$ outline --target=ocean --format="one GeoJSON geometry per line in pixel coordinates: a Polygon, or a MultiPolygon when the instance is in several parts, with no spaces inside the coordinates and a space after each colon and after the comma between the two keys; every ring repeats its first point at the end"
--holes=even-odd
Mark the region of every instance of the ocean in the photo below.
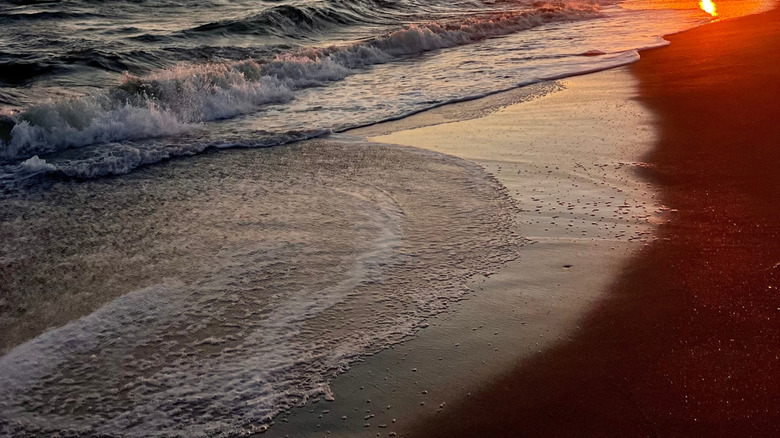
{"type": "MultiPolygon", "coordinates": [[[[543,94],[558,86],[549,81],[636,62],[639,50],[668,44],[660,37],[720,18],[693,1],[645,2],[597,1],[550,2],[498,0],[271,0],[179,1],[0,0],[0,353],[0,434],[6,436],[241,436],[261,430],[278,414],[312,399],[331,399],[328,381],[362,357],[399,342],[426,325],[426,320],[468,295],[467,279],[493,271],[514,258],[525,241],[516,228],[518,208],[493,176],[471,162],[427,151],[361,142],[334,134],[521,87],[543,94]]],[[[774,4],[756,2],[749,13],[774,4]]]]}
{"type": "Polygon", "coordinates": [[[138,167],[178,156],[197,154],[209,148],[274,146],[404,116],[450,102],[473,98],[522,85],[627,64],[638,59],[637,50],[665,44],[659,36],[711,20],[693,1],[684,9],[626,9],[616,0],[585,2],[361,0],[323,1],[4,1],[0,2],[0,110],[0,182],[11,187],[36,175],[53,173],[83,178],[126,173],[138,167]]]}

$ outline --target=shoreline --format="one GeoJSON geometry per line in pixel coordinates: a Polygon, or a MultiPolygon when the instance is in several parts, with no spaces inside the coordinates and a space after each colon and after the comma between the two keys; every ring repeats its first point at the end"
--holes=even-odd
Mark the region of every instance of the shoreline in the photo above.
{"type": "Polygon", "coordinates": [[[478,392],[483,383],[497,380],[517,364],[576,337],[583,314],[603,300],[615,273],[624,269],[632,254],[654,240],[653,227],[671,215],[654,198],[654,190],[637,177],[641,156],[649,152],[656,138],[646,121],[651,115],[636,102],[636,83],[624,66],[620,68],[572,78],[482,100],[455,105],[400,121],[354,131],[352,137],[342,136],[340,140],[411,146],[453,156],[477,165],[500,182],[522,211],[516,215],[518,233],[533,242],[518,249],[518,259],[492,273],[472,279],[469,298],[452,306],[448,311],[431,319],[415,336],[380,353],[366,357],[331,382],[334,402],[319,402],[281,415],[263,436],[273,437],[328,434],[340,437],[395,433],[404,437],[415,419],[432,419],[449,410],[449,406],[478,392]]]}
{"type": "Polygon", "coordinates": [[[642,52],[642,60],[629,68],[640,81],[640,102],[654,112],[660,135],[655,149],[646,156],[652,166],[643,173],[661,188],[661,201],[680,212],[659,230],[661,240],[636,256],[611,289],[608,300],[590,312],[574,342],[561,345],[524,363],[435,418],[422,418],[408,430],[408,436],[758,436],[774,436],[780,432],[779,330],[780,300],[778,293],[780,249],[776,201],[780,196],[776,167],[780,160],[780,131],[777,126],[778,58],[776,47],[780,46],[780,9],[766,13],[714,23],[670,36],[671,46],[642,52]]]}
{"type": "MultiPolygon", "coordinates": [[[[262,436],[322,435],[330,423],[336,436],[733,435],[746,429],[751,437],[780,431],[780,385],[772,379],[779,369],[776,315],[780,315],[777,275],[780,275],[779,229],[772,200],[780,198],[774,165],[779,163],[777,128],[770,129],[778,96],[773,60],[765,60],[758,73],[736,74],[727,62],[734,56],[745,66],[755,59],[711,43],[711,33],[724,39],[745,38],[733,22],[739,18],[705,26],[727,26],[730,30],[706,33],[709,37],[689,38],[688,31],[670,35],[676,42],[678,35],[688,50],[678,50],[673,60],[666,60],[666,47],[642,52],[649,60],[588,75],[569,77],[440,107],[401,119],[301,143],[332,142],[348,151],[351,142],[403,143],[479,167],[505,187],[524,212],[517,217],[519,234],[534,243],[521,247],[518,259],[470,281],[467,298],[429,320],[416,335],[372,356],[361,357],[347,373],[334,378],[333,389],[337,403],[325,403],[327,391],[303,408],[282,414],[276,420],[291,421],[287,427],[278,423],[262,436]],[[731,82],[757,77],[758,85],[729,88],[731,82]],[[741,148],[765,145],[747,161],[741,148]],[[521,153],[503,153],[504,145],[523,144],[521,153]],[[739,110],[728,114],[722,110],[724,99],[739,110]],[[662,132],[658,139],[646,121],[652,119],[662,132]],[[749,292],[749,298],[728,296],[730,290],[749,292]],[[739,91],[749,87],[749,103],[739,91]],[[644,81],[638,89],[631,72],[644,81]],[[723,157],[711,157],[711,144],[723,157]],[[681,150],[680,144],[706,146],[681,150]],[[696,73],[716,72],[703,80],[696,73]],[[382,398],[392,397],[393,410],[382,398]]],[[[777,18],[768,41],[761,44],[777,47],[777,18]]]]}

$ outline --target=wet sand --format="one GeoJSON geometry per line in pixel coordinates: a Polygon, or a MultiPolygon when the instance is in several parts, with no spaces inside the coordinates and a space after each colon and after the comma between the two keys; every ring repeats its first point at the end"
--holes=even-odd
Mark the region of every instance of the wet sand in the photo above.
{"type": "Polygon", "coordinates": [[[453,305],[448,312],[433,318],[409,341],[364,359],[330,383],[334,401],[313,403],[280,416],[263,436],[329,436],[350,437],[405,435],[415,419],[433,419],[448,411],[450,405],[475,393],[488,382],[495,381],[521,361],[533,358],[554,346],[575,339],[583,315],[604,298],[616,274],[625,268],[632,256],[654,240],[654,226],[675,214],[661,206],[650,183],[640,178],[641,157],[649,152],[657,139],[649,121],[653,115],[637,102],[636,81],[625,67],[499,94],[484,99],[444,107],[409,118],[356,131],[332,140],[409,145],[451,155],[479,165],[505,187],[520,209],[516,217],[518,233],[530,241],[517,249],[518,259],[472,280],[468,299],[453,305]]]}
{"type": "Polygon", "coordinates": [[[638,254],[616,279],[606,299],[588,314],[574,338],[532,358],[433,417],[420,417],[416,425],[406,430],[408,437],[501,436],[557,437],[574,436],[740,436],[767,437],[780,435],[780,226],[780,178],[777,171],[780,164],[780,80],[777,68],[780,63],[780,13],[776,10],[765,14],[716,23],[669,37],[671,47],[644,52],[641,61],[630,68],[640,82],[641,102],[655,113],[659,137],[655,149],[647,157],[646,175],[658,186],[662,203],[679,211],[658,229],[660,239],[638,254]]]}

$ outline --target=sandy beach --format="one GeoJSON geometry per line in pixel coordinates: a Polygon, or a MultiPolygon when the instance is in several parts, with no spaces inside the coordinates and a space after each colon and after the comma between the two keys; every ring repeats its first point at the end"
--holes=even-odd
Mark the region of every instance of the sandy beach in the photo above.
{"type": "Polygon", "coordinates": [[[778,150],[776,56],[779,12],[716,23],[669,37],[672,47],[643,52],[641,61],[631,66],[563,81],[528,100],[509,94],[444,108],[407,119],[353,132],[377,142],[409,145],[453,155],[478,163],[505,185],[521,207],[519,231],[534,243],[519,249],[520,257],[493,276],[474,283],[475,299],[465,301],[404,344],[367,359],[333,382],[335,401],[324,416],[317,407],[292,413],[270,431],[271,436],[294,436],[296,431],[308,430],[307,435],[366,436],[366,431],[421,437],[516,436],[776,436],[780,407],[778,379],[778,261],[777,176],[778,150]],[[490,99],[502,110],[492,113],[490,99]],[[367,407],[365,398],[381,405],[367,407]]]}
{"type": "MultiPolygon", "coordinates": [[[[119,51],[109,58],[132,63],[138,54],[161,53],[159,61],[142,60],[137,77],[78,70],[105,55],[58,59],[75,32],[66,26],[33,64],[23,36],[17,57],[25,73],[0,75],[0,246],[0,436],[31,436],[496,437],[780,437],[780,122],[780,54],[780,10],[731,19],[771,7],[765,1],[676,1],[549,5],[536,2],[411,2],[404,8],[359,0],[324,6],[237,1],[229,6],[194,8],[186,20],[175,2],[160,8],[160,33],[116,37],[128,50],[101,43],[103,36],[132,32],[124,15],[107,19],[122,32],[84,33],[83,40],[119,51]],[[314,11],[312,27],[283,17],[314,11]],[[53,71],[66,87],[43,90],[53,71]],[[357,10],[367,21],[330,21],[330,17],[353,17],[357,10]],[[171,56],[167,39],[190,49],[171,56]],[[222,22],[234,5],[240,17],[222,22]]],[[[67,21],[54,4],[42,3],[35,24],[7,28],[15,35],[67,21]]],[[[146,22],[147,8],[133,9],[128,16],[146,22]]],[[[92,23],[86,13],[72,23],[92,23]]]]}
{"type": "Polygon", "coordinates": [[[358,143],[369,141],[377,147],[414,146],[475,163],[499,181],[518,206],[516,231],[528,241],[517,249],[517,259],[471,280],[471,295],[431,321],[410,340],[359,362],[331,383],[335,402],[311,404],[281,416],[264,436],[365,436],[370,433],[407,435],[415,420],[425,422],[438,418],[450,410],[449,405],[477,394],[486,382],[495,382],[516,366],[555,346],[576,339],[586,312],[605,300],[616,273],[625,270],[633,256],[657,240],[654,227],[674,214],[657,199],[655,188],[638,174],[646,165],[640,161],[657,140],[651,125],[652,114],[637,102],[637,81],[625,67],[525,88],[479,100],[444,107],[406,119],[352,131],[333,140],[358,143]]]}
{"type": "Polygon", "coordinates": [[[660,138],[648,157],[644,175],[658,187],[662,203],[678,212],[658,229],[660,240],[636,255],[609,290],[608,299],[588,314],[575,338],[525,362],[433,418],[423,418],[410,431],[409,436],[743,436],[766,437],[780,433],[779,329],[780,303],[778,284],[780,253],[778,211],[780,188],[776,168],[780,161],[778,113],[777,48],[780,44],[780,12],[776,12],[716,23],[669,37],[671,47],[644,52],[641,61],[630,68],[639,81],[640,102],[654,112],[660,138]]]}

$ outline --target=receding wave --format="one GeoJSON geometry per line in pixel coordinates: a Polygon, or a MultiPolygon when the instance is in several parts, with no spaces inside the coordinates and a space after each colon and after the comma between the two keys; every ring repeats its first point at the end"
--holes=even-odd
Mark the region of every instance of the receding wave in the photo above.
{"type": "Polygon", "coordinates": [[[251,113],[268,104],[290,102],[298,90],[325,85],[330,82],[339,81],[368,66],[390,62],[433,50],[469,44],[488,38],[526,30],[552,22],[590,18],[598,14],[598,6],[576,4],[556,6],[544,6],[532,11],[495,14],[456,21],[410,25],[378,38],[345,46],[301,49],[263,60],[193,65],[181,65],[143,77],[127,76],[121,85],[108,91],[76,99],[50,102],[32,107],[16,115],[10,132],[0,132],[0,138],[5,138],[0,155],[6,162],[26,159],[35,156],[93,144],[150,138],[184,133],[200,123],[251,113]]]}
{"type": "Polygon", "coordinates": [[[325,141],[268,153],[220,154],[212,159],[155,168],[133,174],[121,184],[67,184],[65,191],[41,191],[32,203],[0,198],[3,258],[0,273],[10,279],[2,297],[9,302],[0,308],[0,366],[0,436],[207,437],[246,437],[264,430],[275,414],[314,398],[331,398],[328,380],[362,355],[378,351],[416,331],[424,319],[438,313],[469,292],[463,285],[470,276],[496,270],[515,256],[522,239],[514,234],[514,206],[504,188],[477,166],[455,158],[414,149],[371,145],[347,145],[325,141]]]}

